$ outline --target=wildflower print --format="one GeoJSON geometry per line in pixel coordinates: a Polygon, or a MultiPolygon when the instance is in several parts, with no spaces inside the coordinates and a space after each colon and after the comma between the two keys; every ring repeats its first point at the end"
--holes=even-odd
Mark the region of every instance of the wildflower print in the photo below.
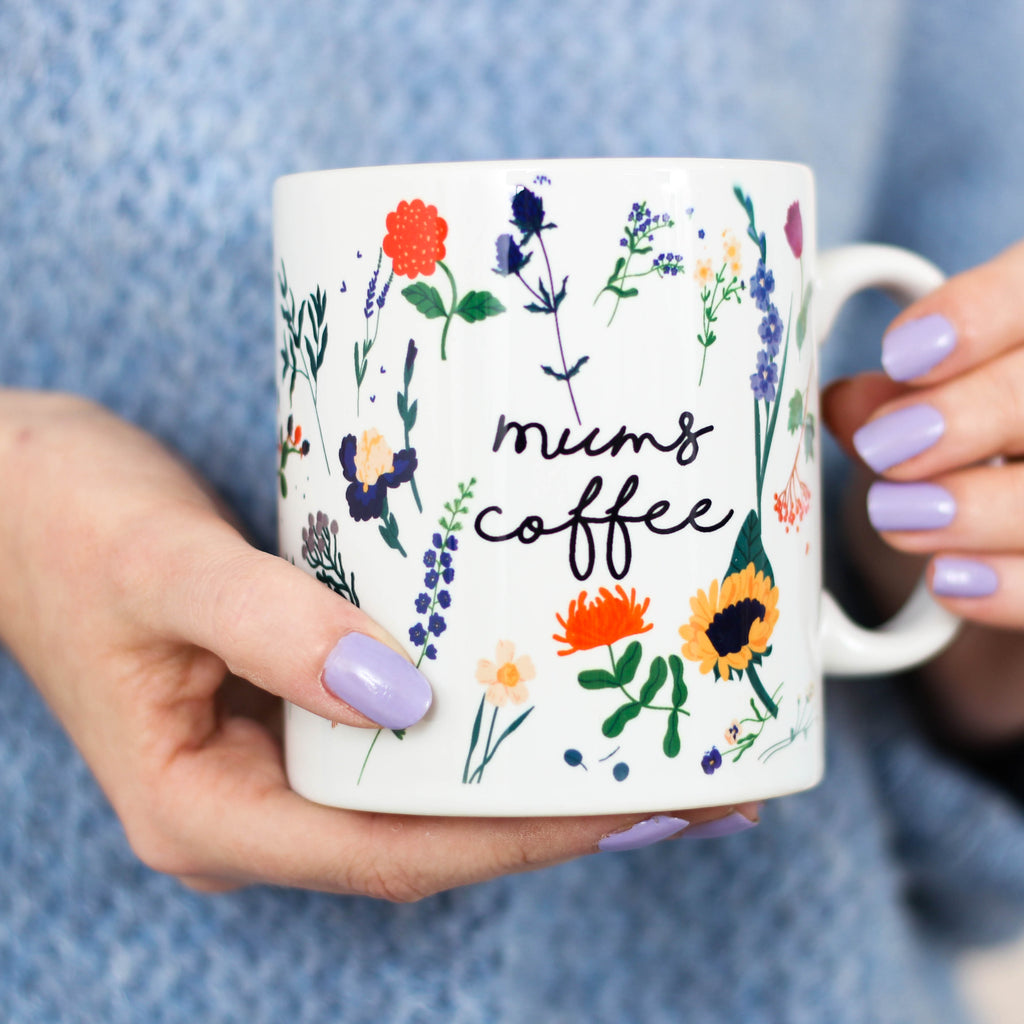
{"type": "MultiPolygon", "coordinates": [[[[709,256],[697,261],[695,276],[703,309],[702,330],[698,335],[698,342],[703,350],[698,386],[702,385],[709,348],[719,339],[713,325],[717,323],[719,310],[724,303],[734,300],[737,304],[741,303],[741,293],[745,288],[745,282],[741,281],[742,263],[739,243],[733,232],[726,230],[722,232],[722,260],[720,268],[716,271],[709,256]]],[[[701,230],[698,235],[703,238],[705,233],[701,230]]]]}
{"type": "Polygon", "coordinates": [[[657,656],[651,662],[647,677],[638,694],[634,695],[629,688],[635,679],[643,658],[642,645],[634,639],[617,658],[613,645],[627,637],[641,635],[654,627],[644,621],[650,598],[638,605],[635,590],[627,594],[620,584],[615,595],[603,587],[593,602],[588,603],[586,591],[570,603],[567,616],[555,615],[563,633],[552,638],[568,647],[558,652],[562,656],[607,646],[612,671],[600,668],[581,671],[577,678],[580,685],[587,690],[618,689],[626,699],[602,724],[602,734],[609,738],[619,737],[628,723],[645,711],[667,713],[667,723],[662,748],[667,757],[676,757],[680,750],[679,715],[689,715],[684,706],[689,695],[683,676],[683,662],[674,654],[667,659],[657,656]],[[670,704],[654,704],[656,699],[672,675],[670,704]]]}
{"type": "Polygon", "coordinates": [[[339,526],[337,521],[318,511],[315,517],[310,513],[307,526],[302,529],[303,545],[301,551],[302,558],[315,572],[315,578],[358,607],[360,603],[356,593],[354,573],[347,576],[342,561],[338,543],[339,526]]]}
{"type": "Polygon", "coordinates": [[[802,393],[798,388],[790,399],[787,429],[791,435],[798,434],[795,455],[786,485],[782,491],[774,494],[774,508],[779,520],[785,527],[787,534],[793,526],[799,533],[800,525],[810,508],[811,490],[800,476],[799,469],[802,453],[809,462],[814,456],[815,416],[808,408],[810,397],[810,377],[807,386],[802,393]]]}
{"type": "Polygon", "coordinates": [[[522,705],[530,698],[525,684],[535,678],[536,672],[532,659],[528,655],[517,658],[514,643],[504,640],[496,645],[494,660],[480,659],[475,673],[477,681],[487,688],[481,700],[473,726],[462,781],[467,784],[481,782],[487,765],[492,761],[502,743],[519,728],[534,709],[532,706],[520,714],[495,738],[500,710],[510,704],[522,705]],[[486,703],[492,704],[493,708],[483,750],[475,767],[473,762],[482,734],[486,703]]]}
{"type": "Polygon", "coordinates": [[[279,485],[281,497],[286,499],[288,491],[285,469],[288,458],[295,453],[301,458],[308,454],[310,447],[308,439],[303,438],[301,425],[295,425],[293,415],[288,415],[286,430],[279,431],[279,442],[278,449],[280,454],[279,473],[279,485]]]}
{"type": "Polygon", "coordinates": [[[357,521],[380,519],[379,532],[387,544],[405,557],[406,553],[400,543],[398,525],[388,506],[387,491],[411,480],[417,466],[415,449],[393,452],[382,435],[374,427],[364,431],[358,440],[353,434],[344,436],[339,452],[344,478],[350,482],[346,492],[350,515],[357,521]]]}
{"type": "Polygon", "coordinates": [[[740,677],[746,672],[754,691],[774,718],[779,710],[758,677],[756,667],[770,651],[769,641],[778,619],[778,588],[750,562],[743,570],[725,577],[720,588],[717,580],[712,581],[708,591],[700,590],[690,601],[692,614],[688,623],[681,626],[679,632],[684,641],[682,653],[686,659],[698,662],[702,674],[714,673],[716,679],[729,680],[734,672],[740,677]]]}
{"type": "Polygon", "coordinates": [[[555,223],[546,223],[542,196],[524,187],[518,190],[512,200],[512,217],[510,222],[520,234],[518,241],[512,234],[501,234],[496,241],[497,265],[493,271],[503,277],[515,276],[534,300],[523,306],[528,312],[553,316],[561,370],[545,365],[541,366],[542,372],[566,384],[577,423],[582,423],[571,382],[590,357],[582,356],[570,367],[567,362],[559,318],[559,309],[566,296],[568,275],[563,277],[560,288],[556,291],[555,280],[547,248],[544,239],[544,233],[558,228],[555,223]],[[544,269],[538,277],[536,289],[529,284],[522,273],[535,253],[527,249],[536,239],[544,264],[544,269]]]}
{"type": "Polygon", "coordinates": [[[639,290],[632,282],[655,273],[658,277],[677,276],[683,269],[683,257],[670,252],[663,252],[656,256],[650,256],[656,250],[653,244],[657,233],[674,227],[674,223],[669,214],[652,214],[645,201],[635,202],[627,216],[619,244],[627,253],[618,257],[614,268],[605,285],[598,294],[595,303],[607,292],[615,296],[615,302],[607,325],[612,323],[622,300],[639,295],[639,290]],[[639,270],[633,260],[643,261],[644,267],[639,270]],[[649,263],[644,257],[651,257],[649,263]]]}
{"type": "Polygon", "coordinates": [[[722,766],[723,762],[722,756],[717,747],[713,747],[708,751],[706,751],[701,760],[701,767],[705,774],[711,775],[722,766]]]}
{"type": "Polygon", "coordinates": [[[402,290],[402,295],[429,319],[444,318],[441,339],[441,358],[445,361],[447,337],[453,319],[457,316],[469,324],[504,313],[505,307],[488,291],[469,291],[460,300],[454,276],[444,261],[448,224],[438,213],[437,208],[417,198],[410,202],[402,200],[396,209],[386,216],[387,233],[382,242],[382,253],[392,259],[393,274],[415,280],[418,276],[431,277],[439,266],[447,278],[451,294],[450,302],[446,303],[437,289],[423,280],[412,284],[402,290]]]}
{"type": "Polygon", "coordinates": [[[803,248],[803,230],[802,219],[799,202],[794,202],[788,207],[784,231],[791,250],[796,259],[801,259],[803,248]]]}
{"type": "Polygon", "coordinates": [[[294,294],[288,283],[285,265],[282,260],[278,281],[281,299],[280,309],[285,325],[282,348],[279,353],[282,359],[282,382],[290,373],[289,402],[293,397],[297,381],[300,376],[306,381],[311,396],[325,461],[330,475],[330,467],[317,407],[318,389],[318,375],[325,356],[328,340],[328,327],[326,323],[327,294],[317,285],[315,292],[301,302],[297,311],[294,294]]]}
{"type": "Polygon", "coordinates": [[[457,533],[464,528],[460,518],[468,513],[468,501],[473,498],[472,489],[476,482],[473,477],[468,484],[459,483],[459,497],[453,502],[447,502],[444,507],[446,514],[438,521],[443,532],[434,532],[430,546],[423,554],[423,564],[426,569],[423,579],[424,590],[417,595],[414,606],[418,619],[409,629],[410,642],[420,650],[416,663],[418,668],[425,659],[436,660],[438,647],[431,641],[440,638],[447,628],[447,620],[442,613],[448,610],[453,602],[449,588],[455,579],[454,556],[459,546],[457,533]]]}
{"type": "MultiPolygon", "coordinates": [[[[412,450],[410,436],[416,422],[418,406],[418,399],[409,403],[409,391],[414,371],[414,365],[418,352],[414,340],[410,339],[408,344],[403,377],[404,389],[397,394],[397,408],[404,427],[405,445],[407,450],[412,450]]],[[[418,510],[422,513],[422,504],[416,483],[415,472],[410,477],[410,483],[412,491],[418,510]]]]}
{"type": "Polygon", "coordinates": [[[607,588],[601,588],[597,597],[588,604],[586,591],[581,592],[578,598],[570,602],[567,616],[555,615],[565,635],[554,635],[553,639],[568,646],[557,653],[562,656],[599,647],[609,646],[628,636],[638,635],[653,629],[653,624],[644,623],[644,615],[649,607],[650,599],[646,598],[642,604],[637,604],[635,588],[628,596],[621,585],[617,585],[614,596],[607,588]]]}
{"type": "Polygon", "coordinates": [[[377,263],[368,283],[364,308],[365,335],[362,343],[355,342],[353,351],[356,383],[357,387],[357,416],[359,412],[361,386],[367,374],[369,354],[376,342],[379,330],[381,316],[394,275],[394,269],[378,292],[378,285],[383,255],[382,247],[378,253],[377,263]]]}
{"type": "Polygon", "coordinates": [[[727,743],[731,746],[735,746],[738,742],[742,731],[742,724],[735,719],[727,728],[724,735],[727,743]]]}

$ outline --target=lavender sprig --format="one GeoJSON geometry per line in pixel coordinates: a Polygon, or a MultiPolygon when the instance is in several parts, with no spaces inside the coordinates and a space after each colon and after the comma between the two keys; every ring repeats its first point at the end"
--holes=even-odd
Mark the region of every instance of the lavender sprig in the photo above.
{"type": "Polygon", "coordinates": [[[301,551],[302,559],[315,570],[316,579],[330,587],[334,592],[345,598],[358,608],[360,603],[355,590],[354,573],[347,576],[342,561],[337,539],[339,530],[337,521],[329,518],[325,513],[318,511],[315,518],[309,513],[307,526],[302,529],[303,545],[301,551]]]}
{"type": "Polygon", "coordinates": [[[393,269],[378,294],[377,290],[383,254],[382,248],[379,252],[377,263],[368,283],[364,308],[365,334],[362,343],[355,341],[353,351],[355,375],[357,387],[357,416],[359,412],[361,387],[368,369],[368,357],[376,342],[379,330],[381,316],[394,275],[393,269]]]}

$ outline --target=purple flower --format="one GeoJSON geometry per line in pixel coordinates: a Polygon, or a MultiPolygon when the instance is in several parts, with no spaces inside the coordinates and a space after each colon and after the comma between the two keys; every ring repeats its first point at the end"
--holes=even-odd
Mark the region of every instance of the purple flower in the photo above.
{"type": "Polygon", "coordinates": [[[386,491],[410,480],[417,466],[415,449],[392,452],[381,435],[374,428],[364,431],[359,441],[351,434],[344,436],[339,452],[344,478],[350,482],[346,495],[351,516],[359,522],[381,517],[386,499],[386,491]]]}
{"type": "Polygon", "coordinates": [[[453,551],[457,550],[458,546],[458,542],[456,537],[452,534],[448,536],[445,546],[450,550],[453,551]]]}
{"type": "Polygon", "coordinates": [[[455,577],[454,568],[450,566],[442,571],[441,577],[446,584],[450,585],[455,577]]]}
{"type": "Polygon", "coordinates": [[[435,645],[429,644],[426,648],[424,653],[427,658],[431,660],[435,660],[437,656],[437,650],[435,645]]]}
{"type": "Polygon", "coordinates": [[[451,596],[448,590],[440,590],[437,595],[437,604],[443,609],[447,609],[451,604],[451,596]]]}
{"type": "Polygon", "coordinates": [[[775,363],[764,349],[757,353],[756,372],[750,375],[750,382],[756,400],[774,401],[778,382],[778,369],[775,363]]]}
{"type": "Polygon", "coordinates": [[[409,629],[409,633],[410,641],[417,647],[422,647],[427,637],[425,629],[421,623],[417,623],[409,629]]]}
{"type": "Polygon", "coordinates": [[[422,614],[426,613],[430,605],[431,601],[430,593],[422,592],[418,596],[415,602],[415,608],[418,614],[422,614]]]}
{"type": "Polygon", "coordinates": [[[547,228],[554,227],[553,223],[544,225],[544,211],[542,198],[527,188],[521,188],[512,199],[512,212],[513,216],[511,223],[521,232],[523,236],[519,243],[520,246],[526,245],[533,235],[547,228]]]}
{"type": "Polygon", "coordinates": [[[439,549],[442,548],[443,544],[442,538],[440,533],[435,532],[432,537],[432,543],[434,547],[439,549]]]}
{"type": "Polygon", "coordinates": [[[432,568],[436,565],[437,556],[436,551],[432,549],[428,549],[424,554],[423,561],[424,566],[428,568],[432,568]]]}
{"type": "Polygon", "coordinates": [[[444,568],[448,568],[452,563],[452,556],[449,552],[445,552],[440,555],[440,565],[444,568]]]}
{"type": "Polygon", "coordinates": [[[446,623],[444,617],[437,613],[433,613],[430,617],[428,624],[428,630],[433,636],[438,637],[446,630],[446,623]]]}
{"type": "Polygon", "coordinates": [[[432,590],[436,587],[439,579],[438,573],[434,570],[429,570],[424,577],[424,584],[432,590]]]}
{"type": "Polygon", "coordinates": [[[713,747],[705,753],[701,761],[701,767],[706,775],[712,775],[723,763],[722,756],[717,747],[713,747]]]}
{"type": "Polygon", "coordinates": [[[515,241],[511,234],[501,234],[496,241],[497,259],[497,266],[494,271],[502,276],[518,275],[533,256],[531,252],[524,256],[520,247],[515,241]]]}
{"type": "Polygon", "coordinates": [[[767,313],[771,304],[770,296],[774,290],[775,284],[773,272],[767,268],[763,260],[759,260],[756,270],[750,281],[750,292],[757,308],[763,312],[767,313]]]}
{"type": "Polygon", "coordinates": [[[784,229],[787,240],[795,258],[800,259],[802,254],[803,244],[803,231],[802,218],[799,203],[798,200],[789,206],[784,229]]]}
{"type": "Polygon", "coordinates": [[[783,330],[783,325],[781,317],[776,306],[771,304],[760,324],[758,330],[759,336],[772,359],[777,355],[781,345],[783,330]]]}

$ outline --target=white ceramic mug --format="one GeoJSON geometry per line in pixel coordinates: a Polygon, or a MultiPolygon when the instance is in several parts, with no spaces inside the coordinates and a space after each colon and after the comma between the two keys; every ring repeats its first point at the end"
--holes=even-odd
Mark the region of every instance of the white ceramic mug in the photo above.
{"type": "Polygon", "coordinates": [[[640,159],[445,164],[329,171],[283,177],[274,192],[282,554],[361,607],[402,642],[435,691],[428,716],[404,733],[338,726],[291,705],[286,714],[287,771],[296,791],[321,803],[388,812],[503,816],[643,812],[768,798],[811,787],[823,773],[822,673],[859,674],[906,668],[932,655],[952,637],[956,621],[933,602],[922,585],[893,622],[875,632],[852,624],[823,590],[817,351],[841,303],[856,290],[879,285],[908,300],[934,289],[942,275],[919,256],[887,247],[859,246],[817,255],[813,177],[805,166],[770,162],[640,159]]]}

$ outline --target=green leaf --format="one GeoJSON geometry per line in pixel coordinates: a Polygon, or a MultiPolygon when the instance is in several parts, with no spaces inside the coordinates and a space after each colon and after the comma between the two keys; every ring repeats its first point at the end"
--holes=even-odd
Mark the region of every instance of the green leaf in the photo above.
{"type": "Polygon", "coordinates": [[[814,444],[816,429],[816,424],[814,414],[808,412],[804,426],[804,447],[806,458],[811,461],[814,456],[814,444]]]}
{"type": "Polygon", "coordinates": [[[763,546],[759,519],[755,510],[751,510],[742,524],[732,555],[726,575],[742,571],[748,564],[753,563],[756,572],[761,572],[774,581],[774,572],[763,546]]]}
{"type": "Polygon", "coordinates": [[[669,657],[668,662],[673,678],[672,696],[671,701],[674,708],[679,710],[685,703],[688,696],[688,690],[683,678],[683,664],[679,656],[674,654],[669,657]]]}
{"type": "Polygon", "coordinates": [[[406,419],[407,413],[407,399],[405,394],[401,392],[398,392],[396,397],[398,410],[403,421],[406,419]]]}
{"type": "Polygon", "coordinates": [[[663,742],[663,750],[666,756],[672,758],[676,757],[680,753],[681,747],[681,741],[679,731],[679,716],[677,711],[673,710],[668,717],[668,722],[665,736],[663,742]]]}
{"type": "Polygon", "coordinates": [[[642,688],[639,699],[642,705],[649,706],[653,701],[655,697],[667,680],[668,672],[665,659],[659,656],[652,661],[648,679],[642,688]]]}
{"type": "Polygon", "coordinates": [[[583,688],[590,690],[596,690],[606,688],[617,688],[619,684],[615,676],[606,670],[600,669],[594,669],[592,670],[584,670],[578,674],[578,681],[583,688]]]}
{"type": "Polygon", "coordinates": [[[461,318],[470,323],[477,322],[503,313],[506,309],[502,303],[488,291],[470,291],[463,298],[455,311],[461,318]]]}
{"type": "Polygon", "coordinates": [[[631,701],[617,709],[602,725],[602,733],[608,738],[614,738],[621,734],[628,722],[636,718],[642,710],[642,705],[631,701]]]}
{"type": "Polygon", "coordinates": [[[791,434],[796,432],[802,426],[804,419],[803,411],[804,409],[804,399],[799,389],[797,389],[790,401],[788,407],[788,416],[787,429],[791,434]]]}
{"type": "Polygon", "coordinates": [[[607,281],[607,285],[613,285],[618,278],[626,263],[626,259],[623,257],[619,257],[616,262],[614,271],[612,275],[610,275],[607,281]]]}
{"type": "Polygon", "coordinates": [[[492,754],[503,741],[520,726],[534,709],[534,707],[530,707],[513,722],[500,736],[492,749],[492,754]]]}
{"type": "Polygon", "coordinates": [[[638,288],[634,287],[628,288],[628,289],[613,285],[608,285],[604,290],[612,293],[621,298],[629,298],[637,296],[639,292],[638,288]]]}
{"type": "Polygon", "coordinates": [[[642,645],[637,641],[632,641],[622,656],[616,663],[616,670],[615,677],[617,685],[623,686],[629,684],[635,677],[642,658],[642,645]]]}
{"type": "Polygon", "coordinates": [[[812,285],[808,285],[805,291],[799,314],[797,319],[796,330],[796,339],[799,352],[801,349],[806,336],[809,310],[812,294],[812,285]]]}
{"type": "Polygon", "coordinates": [[[467,765],[472,756],[478,742],[480,734],[484,707],[485,697],[482,697],[474,723],[472,730],[469,751],[467,758],[467,765]]]}
{"type": "Polygon", "coordinates": [[[401,294],[425,316],[429,319],[444,317],[448,315],[439,292],[434,287],[423,282],[417,282],[405,288],[401,294]]]}
{"type": "Polygon", "coordinates": [[[408,416],[405,420],[406,429],[411,430],[415,425],[417,416],[418,398],[412,404],[408,411],[408,416]]]}

